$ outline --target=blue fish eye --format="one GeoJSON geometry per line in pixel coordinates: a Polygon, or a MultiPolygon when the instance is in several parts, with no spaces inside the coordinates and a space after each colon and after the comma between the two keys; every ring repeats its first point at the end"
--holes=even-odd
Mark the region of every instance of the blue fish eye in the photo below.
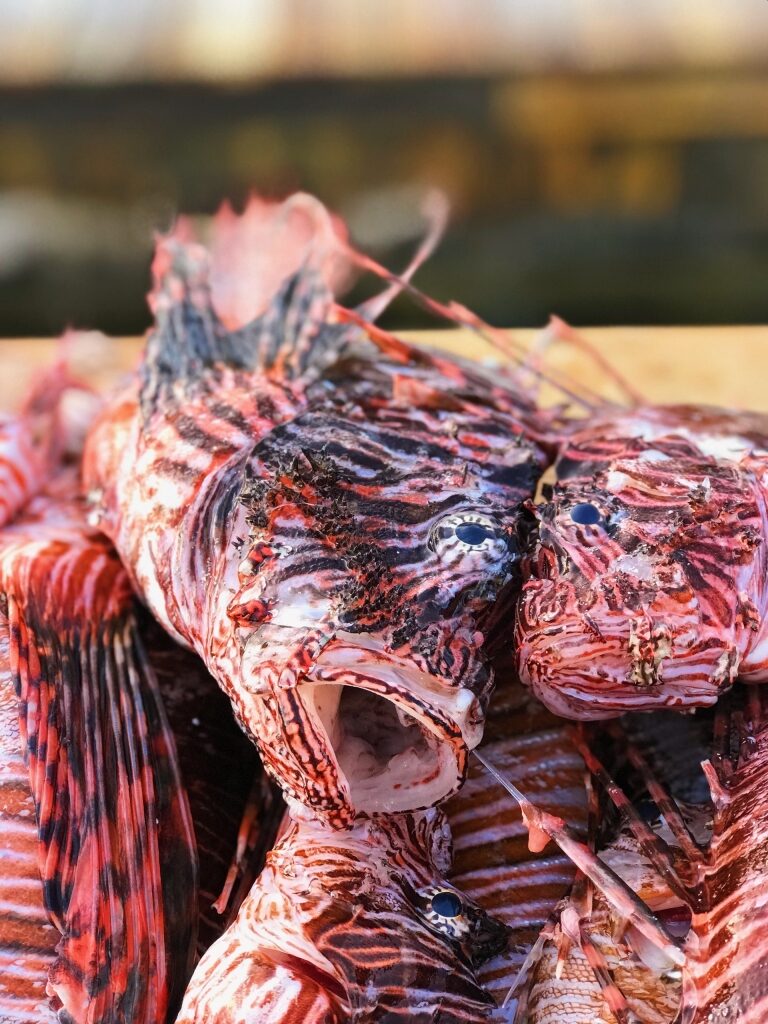
{"type": "Polygon", "coordinates": [[[487,539],[495,536],[495,530],[487,525],[473,522],[460,523],[455,529],[455,534],[458,540],[470,546],[479,546],[487,539]]]}
{"type": "Polygon", "coordinates": [[[601,520],[601,514],[599,509],[594,505],[584,501],[573,506],[570,511],[570,516],[573,522],[582,525],[597,525],[601,520]]]}
{"type": "Polygon", "coordinates": [[[431,899],[431,905],[434,912],[442,917],[449,918],[454,918],[460,915],[463,908],[462,902],[458,896],[453,892],[449,891],[442,891],[433,895],[431,899]]]}

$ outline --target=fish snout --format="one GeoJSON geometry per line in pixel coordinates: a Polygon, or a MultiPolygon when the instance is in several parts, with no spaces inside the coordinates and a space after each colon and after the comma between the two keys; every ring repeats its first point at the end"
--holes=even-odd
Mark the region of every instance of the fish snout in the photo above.
{"type": "Polygon", "coordinates": [[[581,720],[613,718],[629,711],[642,711],[668,707],[679,709],[710,706],[735,680],[740,659],[734,639],[721,631],[690,627],[690,623],[641,614],[601,616],[584,614],[551,621],[532,628],[518,628],[517,655],[520,678],[549,709],[564,717],[581,720]]]}
{"type": "Polygon", "coordinates": [[[473,968],[477,968],[489,960],[505,951],[507,948],[512,930],[500,920],[479,909],[475,912],[470,925],[470,934],[468,955],[473,968]]]}

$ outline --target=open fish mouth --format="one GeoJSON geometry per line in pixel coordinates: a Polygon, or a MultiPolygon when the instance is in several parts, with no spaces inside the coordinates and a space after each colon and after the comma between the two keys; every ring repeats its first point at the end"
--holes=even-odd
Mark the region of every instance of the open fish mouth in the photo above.
{"type": "Polygon", "coordinates": [[[396,659],[357,635],[337,636],[321,653],[307,677],[298,687],[304,706],[311,710],[327,738],[329,752],[335,761],[340,787],[347,790],[355,815],[409,811],[429,807],[455,792],[464,780],[469,752],[482,738],[483,717],[478,700],[470,689],[448,685],[406,660],[396,659]]]}

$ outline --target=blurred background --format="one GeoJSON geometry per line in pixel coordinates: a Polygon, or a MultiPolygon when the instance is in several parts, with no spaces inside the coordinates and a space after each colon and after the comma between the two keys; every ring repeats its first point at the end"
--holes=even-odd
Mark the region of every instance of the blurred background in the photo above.
{"type": "MultiPolygon", "coordinates": [[[[721,0],[194,0],[0,0],[0,336],[53,334],[69,324],[123,334],[143,331],[152,233],[169,227],[177,210],[210,215],[224,196],[241,205],[251,189],[276,197],[300,187],[313,192],[348,219],[355,240],[394,266],[402,265],[420,229],[419,199],[428,185],[446,191],[454,214],[445,240],[419,278],[439,298],[457,298],[500,325],[537,325],[552,311],[581,324],[744,323],[768,320],[768,2],[721,0]]],[[[424,315],[402,300],[388,314],[390,326],[419,326],[424,315]]]]}

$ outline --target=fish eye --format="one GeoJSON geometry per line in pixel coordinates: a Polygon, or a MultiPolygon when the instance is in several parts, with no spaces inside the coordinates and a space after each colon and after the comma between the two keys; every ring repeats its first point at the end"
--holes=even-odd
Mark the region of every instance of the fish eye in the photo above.
{"type": "Polygon", "coordinates": [[[496,532],[494,528],[486,524],[477,522],[464,522],[455,527],[455,535],[461,542],[473,546],[479,546],[486,540],[495,536],[496,532]]]}
{"type": "Polygon", "coordinates": [[[434,913],[444,918],[450,919],[458,917],[463,911],[463,903],[456,893],[447,890],[435,893],[431,899],[431,907],[434,913]]]}
{"type": "Polygon", "coordinates": [[[435,523],[431,531],[428,544],[430,549],[438,554],[441,560],[467,568],[472,566],[478,569],[503,564],[517,555],[514,543],[497,520],[483,513],[470,511],[462,511],[448,514],[435,523]]]}
{"type": "Polygon", "coordinates": [[[468,940],[471,934],[471,921],[465,903],[459,894],[453,890],[435,887],[419,892],[417,903],[421,913],[432,928],[452,941],[461,942],[468,940]]]}
{"type": "Polygon", "coordinates": [[[602,516],[598,507],[588,502],[584,502],[574,505],[570,510],[570,517],[573,522],[579,525],[596,525],[601,522],[602,516]]]}

